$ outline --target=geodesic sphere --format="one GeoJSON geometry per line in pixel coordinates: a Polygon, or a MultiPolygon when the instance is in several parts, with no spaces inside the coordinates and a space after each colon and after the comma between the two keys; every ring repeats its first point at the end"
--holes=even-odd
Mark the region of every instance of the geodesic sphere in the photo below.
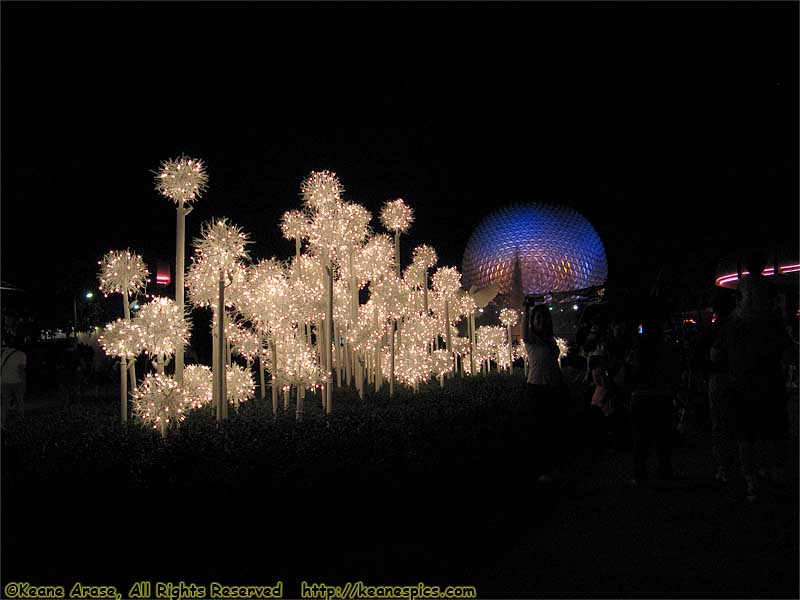
{"type": "Polygon", "coordinates": [[[468,289],[473,285],[481,288],[494,281],[498,286],[498,294],[511,293],[515,256],[519,255],[523,294],[532,295],[575,290],[604,284],[607,278],[608,268],[604,248],[599,236],[589,222],[573,208],[552,204],[530,203],[504,207],[490,214],[472,233],[464,252],[462,271],[464,287],[468,289]]]}

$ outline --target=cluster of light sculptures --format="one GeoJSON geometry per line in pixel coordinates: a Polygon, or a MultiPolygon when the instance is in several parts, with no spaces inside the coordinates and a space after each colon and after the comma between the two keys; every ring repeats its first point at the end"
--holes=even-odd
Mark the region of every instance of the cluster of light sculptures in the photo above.
{"type": "Polygon", "coordinates": [[[353,386],[362,398],[368,387],[378,390],[387,383],[392,396],[397,384],[414,388],[436,377],[442,386],[448,376],[491,369],[491,363],[509,370],[520,348],[512,345],[510,331],[518,315],[507,308],[500,317],[504,327],[474,327],[477,300],[461,287],[461,274],[454,267],[440,267],[431,273],[438,259],[435,249],[424,244],[414,248],[412,263],[402,271],[400,261],[400,238],[413,224],[413,211],[401,198],[384,204],[379,220],[392,236],[371,231],[372,214],[363,206],[342,199],[344,190],[334,172],[313,172],[301,183],[302,208],[284,213],[280,225],[284,237],[295,242],[295,255],[288,260],[249,260],[247,234],[223,218],[204,224],[184,280],[189,302],[194,307],[210,307],[212,314],[213,365],[183,365],[183,350],[189,340],[190,328],[183,302],[184,288],[183,241],[185,216],[202,193],[208,180],[202,161],[184,157],[164,162],[156,178],[158,191],[177,204],[176,299],[155,298],[131,317],[128,297],[142,290],[148,273],[141,257],[129,251],[109,252],[100,263],[100,290],[123,295],[125,317],[107,325],[101,339],[105,353],[120,358],[122,421],[127,419],[128,379],[135,417],[166,434],[171,425],[180,423],[190,410],[211,404],[219,420],[227,417],[229,404],[235,407],[255,396],[253,368],[257,365],[262,398],[266,396],[266,372],[270,381],[273,414],[278,414],[282,391],[284,408],[288,410],[292,389],[296,395],[295,416],[302,421],[307,393],[319,391],[324,412],[333,412],[332,387],[353,386]],[[147,353],[154,371],[137,384],[133,358],[147,353]],[[468,337],[459,336],[456,324],[467,317],[470,323],[468,337]],[[165,366],[175,357],[175,376],[165,374],[165,366]],[[235,354],[248,363],[244,368],[233,360],[235,354]]]}

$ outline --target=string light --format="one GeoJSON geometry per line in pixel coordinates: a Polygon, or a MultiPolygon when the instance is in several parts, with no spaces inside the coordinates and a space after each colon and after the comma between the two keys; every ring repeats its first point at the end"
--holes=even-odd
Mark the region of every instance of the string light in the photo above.
{"type": "Polygon", "coordinates": [[[148,353],[155,356],[172,356],[178,347],[182,347],[188,344],[190,325],[183,312],[172,299],[161,297],[153,299],[150,303],[143,305],[132,320],[139,327],[135,330],[142,336],[137,340],[138,346],[144,349],[148,353]]]}
{"type": "Polygon", "coordinates": [[[255,383],[251,371],[236,364],[226,365],[226,396],[229,403],[237,405],[252,399],[255,395],[255,383]]]}
{"type": "Polygon", "coordinates": [[[184,368],[183,394],[186,403],[195,409],[205,405],[211,404],[212,400],[213,384],[213,374],[209,367],[202,365],[189,365],[184,368]]]}
{"type": "Polygon", "coordinates": [[[380,220],[386,229],[393,232],[407,233],[413,221],[413,210],[401,199],[386,202],[383,207],[380,214],[380,220]]]}
{"type": "Polygon", "coordinates": [[[341,198],[344,189],[339,180],[334,172],[324,170],[312,172],[301,184],[301,192],[305,205],[311,210],[324,212],[331,209],[341,198]]]}
{"type": "Polygon", "coordinates": [[[503,308],[500,312],[499,318],[501,323],[507,327],[513,327],[518,323],[519,319],[519,315],[517,311],[513,309],[509,308],[503,308]]]}
{"type": "Polygon", "coordinates": [[[185,413],[189,405],[186,401],[180,388],[173,377],[160,374],[152,374],[148,373],[141,385],[131,391],[132,401],[132,414],[140,420],[143,425],[150,425],[157,430],[162,424],[168,427],[171,424],[185,420],[185,413]]]}
{"type": "Polygon", "coordinates": [[[156,176],[156,188],[161,194],[179,204],[192,202],[199,198],[206,189],[208,178],[202,160],[189,158],[183,155],[176,159],[161,162],[161,169],[156,176]]]}
{"type": "Polygon", "coordinates": [[[122,251],[111,251],[104,255],[103,259],[97,262],[100,266],[99,278],[100,284],[99,288],[104,294],[117,293],[126,293],[131,294],[143,290],[149,273],[141,256],[128,250],[122,251]]]}

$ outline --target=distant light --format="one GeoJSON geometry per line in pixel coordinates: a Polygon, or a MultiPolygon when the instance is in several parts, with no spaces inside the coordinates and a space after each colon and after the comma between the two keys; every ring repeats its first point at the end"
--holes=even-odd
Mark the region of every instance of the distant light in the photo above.
{"type": "Polygon", "coordinates": [[[574,307],[572,307],[574,311],[575,311],[579,310],[579,306],[576,304],[574,305],[572,306],[574,307]]]}
{"type": "Polygon", "coordinates": [[[87,292],[85,295],[85,296],[87,299],[91,299],[93,297],[93,293],[91,292],[87,292]]]}
{"type": "Polygon", "coordinates": [[[484,309],[483,308],[479,308],[479,313],[483,313],[484,311],[484,309]]]}
{"type": "MultiPolygon", "coordinates": [[[[724,287],[728,284],[738,281],[738,273],[734,273],[726,275],[717,278],[715,282],[717,286],[724,287]]],[[[794,263],[783,265],[778,266],[779,273],[783,274],[792,273],[800,271],[800,264],[794,263]]],[[[770,276],[774,275],[774,267],[767,267],[762,272],[762,276],[770,276]]],[[[749,271],[745,270],[741,275],[749,275],[749,271]]]]}
{"type": "Polygon", "coordinates": [[[639,334],[643,334],[644,332],[643,325],[641,324],[639,324],[638,328],[638,332],[639,334]]]}

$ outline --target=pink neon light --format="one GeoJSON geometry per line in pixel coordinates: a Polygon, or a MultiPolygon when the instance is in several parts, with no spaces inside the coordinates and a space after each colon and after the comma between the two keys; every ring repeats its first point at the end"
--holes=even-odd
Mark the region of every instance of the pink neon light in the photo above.
{"type": "MultiPolygon", "coordinates": [[[[723,286],[728,283],[738,280],[738,273],[727,274],[716,279],[716,286],[723,286]]],[[[789,265],[778,266],[781,274],[800,272],[800,264],[793,264],[789,265]]],[[[774,267],[769,267],[762,270],[762,275],[766,276],[770,276],[774,275],[774,267]]],[[[742,275],[749,275],[749,271],[743,271],[742,275]]]]}

